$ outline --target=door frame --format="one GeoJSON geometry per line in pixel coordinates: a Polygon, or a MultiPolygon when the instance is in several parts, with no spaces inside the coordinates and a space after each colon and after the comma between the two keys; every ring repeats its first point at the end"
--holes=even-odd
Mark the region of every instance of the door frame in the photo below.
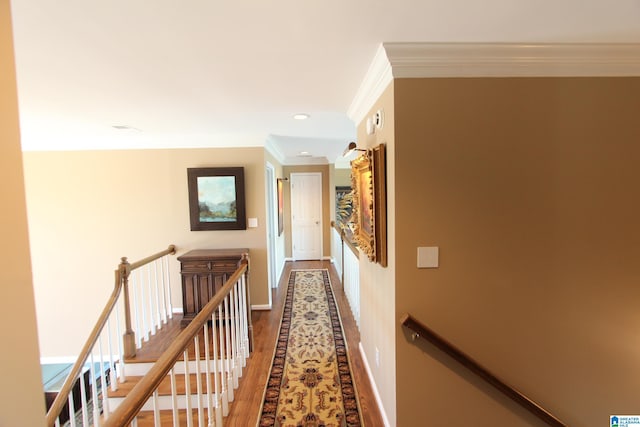
{"type": "Polygon", "coordinates": [[[275,188],[275,168],[268,162],[266,162],[265,174],[266,184],[266,204],[267,218],[266,222],[267,244],[268,271],[269,305],[272,306],[272,294],[271,289],[278,287],[277,269],[276,264],[276,240],[277,226],[274,226],[278,216],[275,213],[276,206],[275,199],[276,195],[275,188]]]}

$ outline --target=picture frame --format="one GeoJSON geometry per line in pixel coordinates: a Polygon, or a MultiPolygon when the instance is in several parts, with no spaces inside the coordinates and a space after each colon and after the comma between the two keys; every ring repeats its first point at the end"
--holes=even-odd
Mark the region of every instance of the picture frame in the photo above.
{"type": "Polygon", "coordinates": [[[354,237],[360,249],[372,262],[376,262],[387,267],[386,213],[386,149],[383,143],[374,148],[366,150],[361,156],[351,162],[352,169],[351,173],[353,193],[354,231],[354,237]]]}
{"type": "Polygon", "coordinates": [[[352,218],[353,206],[353,195],[351,186],[335,186],[335,212],[336,224],[338,224],[340,228],[348,228],[348,225],[352,218]]]}
{"type": "Polygon", "coordinates": [[[278,228],[278,236],[282,235],[284,231],[284,201],[283,184],[284,178],[277,178],[277,206],[278,228]]]}
{"type": "Polygon", "coordinates": [[[246,230],[245,186],[244,181],[244,167],[209,167],[205,168],[187,168],[188,184],[190,221],[191,231],[218,230],[246,230]]]}

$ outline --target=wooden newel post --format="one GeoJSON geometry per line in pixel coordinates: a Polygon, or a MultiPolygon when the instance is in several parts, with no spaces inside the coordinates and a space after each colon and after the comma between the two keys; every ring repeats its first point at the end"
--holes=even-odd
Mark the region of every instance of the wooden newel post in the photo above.
{"type": "Polygon", "coordinates": [[[249,277],[249,267],[250,267],[248,254],[244,253],[240,262],[242,264],[247,264],[247,269],[245,273],[246,289],[247,313],[248,336],[249,342],[249,351],[253,353],[254,345],[253,336],[252,315],[250,294],[249,277]]]}
{"type": "Polygon", "coordinates": [[[128,280],[131,269],[127,257],[122,257],[117,273],[121,282],[123,287],[124,299],[125,323],[125,332],[123,336],[123,343],[124,357],[129,358],[134,357],[136,353],[135,337],[135,333],[132,329],[131,324],[131,316],[130,301],[128,285],[128,280]]]}

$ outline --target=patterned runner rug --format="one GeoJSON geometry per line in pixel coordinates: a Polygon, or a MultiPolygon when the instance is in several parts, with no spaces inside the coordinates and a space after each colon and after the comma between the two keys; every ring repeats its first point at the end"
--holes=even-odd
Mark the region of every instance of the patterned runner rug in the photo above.
{"type": "Polygon", "coordinates": [[[261,415],[258,422],[258,426],[295,427],[340,427],[361,425],[357,396],[351,373],[341,322],[332,291],[327,269],[321,270],[291,270],[281,325],[270,374],[264,396],[261,415]]]}

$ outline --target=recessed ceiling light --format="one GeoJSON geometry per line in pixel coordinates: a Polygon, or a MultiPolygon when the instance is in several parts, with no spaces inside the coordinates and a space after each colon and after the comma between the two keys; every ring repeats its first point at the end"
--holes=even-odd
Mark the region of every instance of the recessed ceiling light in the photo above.
{"type": "Polygon", "coordinates": [[[117,130],[130,130],[134,131],[141,132],[141,130],[132,126],[126,125],[112,125],[112,129],[113,128],[117,130]]]}
{"type": "Polygon", "coordinates": [[[307,151],[302,151],[297,155],[300,157],[310,157],[311,155],[311,153],[307,151]]]}
{"type": "Polygon", "coordinates": [[[293,118],[297,120],[305,120],[309,118],[310,117],[309,114],[308,114],[303,113],[293,114],[293,118]]]}

